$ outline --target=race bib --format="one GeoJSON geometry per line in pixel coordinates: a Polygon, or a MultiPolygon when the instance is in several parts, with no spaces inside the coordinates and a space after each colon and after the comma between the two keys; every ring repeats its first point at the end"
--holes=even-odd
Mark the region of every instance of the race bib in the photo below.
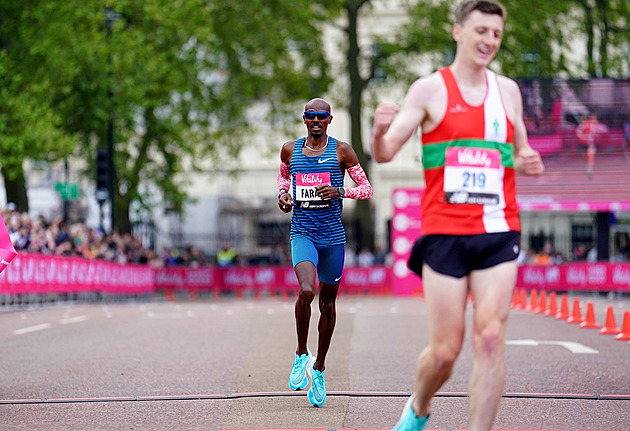
{"type": "Polygon", "coordinates": [[[297,207],[306,210],[313,210],[330,209],[332,200],[323,200],[316,192],[316,187],[320,185],[329,185],[331,184],[329,172],[322,172],[320,173],[296,173],[296,194],[295,199],[297,207]]]}
{"type": "Polygon", "coordinates": [[[502,190],[502,181],[501,156],[500,151],[495,149],[452,147],[446,149],[444,176],[444,190],[446,199],[449,203],[460,204],[499,205],[500,197],[502,190]]]}

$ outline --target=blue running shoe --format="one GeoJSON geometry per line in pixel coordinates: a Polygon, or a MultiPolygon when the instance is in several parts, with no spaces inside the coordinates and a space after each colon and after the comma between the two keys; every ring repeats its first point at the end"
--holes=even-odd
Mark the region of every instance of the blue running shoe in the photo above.
{"type": "Polygon", "coordinates": [[[308,392],[308,398],[312,405],[318,407],[324,404],[326,399],[326,389],[325,385],[326,381],[324,377],[324,371],[314,370],[311,365],[312,384],[308,392]]]}
{"type": "Polygon", "coordinates": [[[412,407],[414,396],[412,395],[407,402],[404,408],[401,416],[398,423],[394,427],[393,431],[423,431],[428,421],[430,415],[418,417],[415,413],[412,407]]]}
{"type": "Polygon", "coordinates": [[[312,357],[310,350],[307,349],[307,354],[299,355],[299,357],[296,353],[295,361],[289,378],[289,385],[292,390],[300,390],[308,386],[308,378],[307,373],[312,357]]]}

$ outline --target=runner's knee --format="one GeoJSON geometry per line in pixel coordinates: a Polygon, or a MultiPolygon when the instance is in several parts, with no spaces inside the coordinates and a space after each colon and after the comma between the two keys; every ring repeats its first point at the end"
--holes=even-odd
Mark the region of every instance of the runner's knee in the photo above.
{"type": "Polygon", "coordinates": [[[452,369],[456,359],[458,358],[459,350],[453,348],[447,344],[443,344],[435,349],[433,355],[434,367],[439,370],[448,372],[452,369]]]}
{"type": "Polygon", "coordinates": [[[503,345],[503,332],[499,323],[495,323],[491,324],[487,324],[475,331],[473,338],[474,349],[479,353],[484,353],[489,354],[495,351],[503,345]]]}
{"type": "Polygon", "coordinates": [[[315,294],[313,290],[308,288],[306,289],[300,288],[299,294],[298,297],[300,301],[304,303],[309,304],[314,300],[315,294]]]}
{"type": "Polygon", "coordinates": [[[322,315],[329,316],[333,315],[335,312],[335,302],[334,298],[330,298],[332,299],[321,300],[319,305],[322,315]]]}

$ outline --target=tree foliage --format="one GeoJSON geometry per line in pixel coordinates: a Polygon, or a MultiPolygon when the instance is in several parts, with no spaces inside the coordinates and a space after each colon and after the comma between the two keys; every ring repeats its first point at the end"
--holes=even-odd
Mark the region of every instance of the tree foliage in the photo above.
{"type": "Polygon", "coordinates": [[[53,53],[47,52],[43,40],[46,36],[48,28],[41,14],[31,14],[27,12],[31,2],[15,2],[3,0],[0,3],[0,99],[2,103],[0,110],[0,160],[8,200],[15,202],[19,210],[28,211],[28,204],[23,167],[23,162],[26,158],[37,161],[53,161],[64,157],[70,153],[76,140],[72,134],[66,133],[63,126],[63,117],[55,109],[55,86],[59,75],[54,72],[58,51],[53,53]]]}
{"type": "Polygon", "coordinates": [[[0,0],[0,18],[3,24],[0,60],[4,91],[16,106],[11,114],[25,125],[39,125],[34,129],[0,118],[0,144],[3,172],[12,159],[8,149],[19,142],[35,151],[15,154],[14,160],[46,156],[49,161],[72,153],[92,162],[97,148],[106,146],[108,120],[114,123],[116,188],[114,195],[116,226],[123,231],[129,231],[129,212],[132,204],[150,206],[155,199],[165,200],[173,210],[181,210],[185,198],[186,172],[201,168],[198,161],[236,155],[244,142],[239,139],[252,121],[246,110],[263,101],[269,115],[282,115],[283,103],[325,92],[330,81],[317,25],[323,14],[308,3],[284,0],[236,2],[231,0],[113,1],[108,32],[104,5],[101,1],[53,0],[45,2],[0,0]]]}
{"type": "MultiPolygon", "coordinates": [[[[517,0],[503,0],[508,12],[502,46],[496,61],[502,72],[515,77],[529,77],[533,76],[575,78],[604,76],[609,77],[626,77],[630,70],[627,53],[630,46],[630,33],[628,19],[630,15],[630,4],[625,0],[556,0],[538,3],[533,8],[531,3],[517,0]]],[[[451,38],[444,39],[444,35],[450,35],[455,9],[459,3],[445,0],[414,2],[410,8],[410,22],[399,35],[410,52],[433,52],[437,67],[449,63],[448,52],[455,49],[451,38]]]]}

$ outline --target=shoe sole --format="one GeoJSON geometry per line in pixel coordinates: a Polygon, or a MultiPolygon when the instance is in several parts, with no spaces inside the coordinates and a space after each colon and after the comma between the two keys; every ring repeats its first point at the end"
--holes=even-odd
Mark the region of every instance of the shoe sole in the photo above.
{"type": "Polygon", "coordinates": [[[321,403],[316,402],[314,399],[313,393],[312,389],[309,389],[308,394],[309,402],[315,407],[320,407],[325,403],[326,399],[326,397],[325,396],[322,402],[321,400],[321,403]]]}

